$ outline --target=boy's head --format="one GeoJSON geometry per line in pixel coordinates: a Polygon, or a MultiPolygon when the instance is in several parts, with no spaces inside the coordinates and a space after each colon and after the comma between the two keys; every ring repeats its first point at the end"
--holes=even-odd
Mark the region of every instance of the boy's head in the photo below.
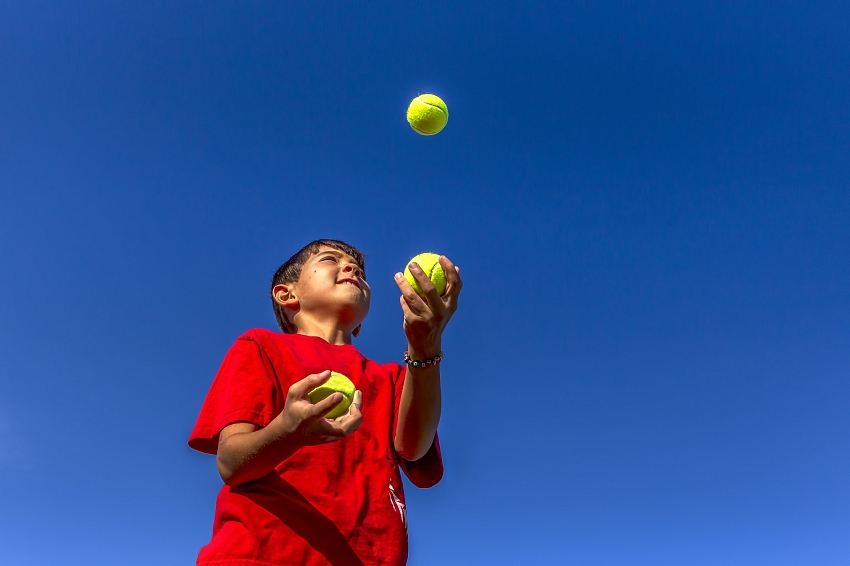
{"type": "Polygon", "coordinates": [[[355,337],[359,332],[359,326],[369,310],[370,290],[365,278],[365,263],[362,252],[339,240],[322,239],[314,241],[304,247],[277,269],[271,283],[271,297],[275,316],[279,326],[284,333],[296,333],[298,329],[295,319],[301,312],[308,316],[335,317],[339,323],[352,326],[355,337]]]}

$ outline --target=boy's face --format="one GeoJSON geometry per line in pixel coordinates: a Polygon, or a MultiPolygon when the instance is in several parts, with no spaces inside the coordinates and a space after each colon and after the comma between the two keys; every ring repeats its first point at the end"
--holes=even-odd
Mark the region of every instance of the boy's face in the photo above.
{"type": "Polygon", "coordinates": [[[298,300],[299,311],[304,314],[311,313],[323,317],[330,315],[337,317],[339,322],[348,325],[357,326],[364,320],[369,310],[371,293],[370,288],[365,279],[362,267],[349,255],[339,250],[323,245],[319,252],[308,259],[302,267],[299,280],[291,286],[294,293],[298,300]]]}

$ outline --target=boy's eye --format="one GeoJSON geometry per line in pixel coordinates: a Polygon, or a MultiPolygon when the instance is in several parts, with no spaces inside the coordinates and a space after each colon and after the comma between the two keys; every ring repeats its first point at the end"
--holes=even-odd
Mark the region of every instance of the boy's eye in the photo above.
{"type": "Polygon", "coordinates": [[[336,257],[334,256],[325,256],[319,261],[324,261],[329,259],[335,262],[336,262],[336,257]]]}

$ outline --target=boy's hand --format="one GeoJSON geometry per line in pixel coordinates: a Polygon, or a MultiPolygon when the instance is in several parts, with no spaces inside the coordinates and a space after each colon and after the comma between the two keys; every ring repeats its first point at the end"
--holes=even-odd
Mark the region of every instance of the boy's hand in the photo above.
{"type": "Polygon", "coordinates": [[[329,379],[331,371],[324,371],[301,380],[290,387],[283,411],[266,427],[258,429],[251,422],[235,422],[224,427],[220,433],[216,459],[220,475],[227,485],[234,487],[259,478],[274,470],[278,464],[302,446],[315,445],[334,441],[353,433],[362,421],[362,394],[357,390],[347,414],[332,420],[327,419],[323,416],[341,400],[341,393],[335,393],[315,404],[310,401],[307,395],[313,389],[329,379]]]}
{"type": "Polygon", "coordinates": [[[401,273],[395,274],[395,280],[402,294],[400,302],[404,315],[404,331],[408,341],[410,356],[415,359],[423,359],[432,357],[440,352],[442,334],[450,319],[457,309],[458,296],[462,287],[462,282],[459,275],[459,268],[453,265],[449,259],[441,255],[439,261],[446,275],[447,285],[444,295],[440,296],[430,279],[416,263],[410,263],[410,272],[417,281],[425,296],[425,300],[417,294],[401,273]]]}
{"type": "Polygon", "coordinates": [[[325,419],[325,415],[342,400],[342,394],[337,392],[314,404],[309,400],[308,393],[329,379],[331,372],[327,370],[320,373],[310,375],[291,386],[286,397],[284,409],[278,418],[285,435],[289,437],[296,445],[316,445],[341,439],[355,431],[362,421],[362,394],[359,390],[355,392],[354,398],[346,414],[335,419],[325,419]]]}

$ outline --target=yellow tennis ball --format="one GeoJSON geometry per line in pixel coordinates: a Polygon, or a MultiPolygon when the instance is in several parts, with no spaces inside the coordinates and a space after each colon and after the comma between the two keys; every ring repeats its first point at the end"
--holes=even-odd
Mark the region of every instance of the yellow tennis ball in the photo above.
{"type": "Polygon", "coordinates": [[[441,296],[445,293],[447,282],[445,273],[442,266],[439,262],[439,254],[427,252],[418,255],[411,259],[405,269],[404,274],[405,278],[419,295],[424,298],[424,293],[419,284],[410,271],[410,262],[416,262],[430,279],[441,296]]]}
{"type": "Polygon", "coordinates": [[[324,416],[329,419],[334,419],[346,413],[353,399],[356,389],[351,380],[343,374],[336,372],[332,372],[328,381],[309,392],[308,396],[311,402],[315,404],[324,399],[335,392],[341,392],[344,398],[332,409],[324,416]]]}
{"type": "Polygon", "coordinates": [[[413,129],[423,135],[433,135],[439,133],[446,125],[448,118],[448,110],[444,101],[437,96],[432,94],[423,94],[413,99],[408,108],[407,113],[407,119],[413,129]]]}

